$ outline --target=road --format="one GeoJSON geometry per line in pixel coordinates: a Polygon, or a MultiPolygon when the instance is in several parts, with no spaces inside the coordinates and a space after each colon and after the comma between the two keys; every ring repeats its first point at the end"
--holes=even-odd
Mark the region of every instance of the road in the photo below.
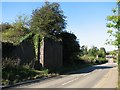
{"type": "Polygon", "coordinates": [[[16,88],[115,88],[117,87],[118,73],[117,68],[117,64],[115,63],[107,63],[105,64],[92,66],[92,67],[85,68],[81,70],[75,71],[65,75],[61,75],[50,79],[48,79],[38,82],[26,85],[19,86],[16,88]]]}

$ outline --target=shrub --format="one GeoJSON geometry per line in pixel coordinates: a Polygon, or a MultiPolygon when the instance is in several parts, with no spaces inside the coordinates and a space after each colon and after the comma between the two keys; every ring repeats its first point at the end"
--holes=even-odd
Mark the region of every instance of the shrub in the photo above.
{"type": "Polygon", "coordinates": [[[85,55],[80,58],[83,60],[85,61],[83,62],[90,63],[94,63],[95,61],[94,62],[95,58],[94,56],[85,55]]]}
{"type": "Polygon", "coordinates": [[[25,81],[26,80],[33,79],[44,76],[44,72],[31,69],[29,69],[21,67],[12,67],[9,71],[8,68],[4,68],[2,72],[2,77],[3,75],[2,79],[2,83],[3,85],[8,84],[6,85],[10,84],[14,84],[18,82],[25,81]]]}
{"type": "Polygon", "coordinates": [[[11,84],[15,84],[15,83],[27,80],[39,78],[45,76],[49,75],[48,74],[48,69],[40,70],[42,71],[38,70],[35,70],[29,67],[29,65],[25,64],[27,65],[19,65],[19,60],[15,59],[17,60],[14,60],[9,58],[5,58],[4,60],[3,58],[2,67],[2,85],[6,86],[7,85],[11,84]]]}
{"type": "Polygon", "coordinates": [[[106,59],[107,58],[103,58],[99,57],[97,61],[96,59],[96,63],[98,64],[102,64],[108,62],[106,59]]]}
{"type": "Polygon", "coordinates": [[[13,67],[19,66],[20,60],[18,59],[14,59],[14,60],[10,58],[3,58],[2,61],[2,69],[7,68],[7,69],[11,69],[13,67]]]}

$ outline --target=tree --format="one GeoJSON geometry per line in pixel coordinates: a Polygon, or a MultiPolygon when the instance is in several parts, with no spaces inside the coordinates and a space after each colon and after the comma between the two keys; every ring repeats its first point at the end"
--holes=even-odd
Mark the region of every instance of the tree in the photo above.
{"type": "Polygon", "coordinates": [[[107,33],[109,33],[110,36],[114,36],[115,38],[116,39],[112,41],[111,39],[108,43],[116,46],[119,46],[120,42],[119,44],[120,40],[120,15],[119,17],[120,13],[119,11],[118,11],[120,7],[120,1],[116,4],[118,4],[118,7],[117,7],[112,10],[113,14],[114,15],[108,16],[107,17],[108,22],[106,26],[109,28],[110,28],[107,33]]]}
{"type": "Polygon", "coordinates": [[[82,48],[80,49],[81,51],[81,55],[87,55],[88,54],[87,50],[87,46],[84,45],[80,47],[82,48]]]}
{"type": "Polygon", "coordinates": [[[111,51],[109,51],[109,54],[115,56],[117,55],[117,51],[115,50],[111,51]]]}
{"type": "Polygon", "coordinates": [[[98,53],[99,49],[97,47],[93,46],[93,47],[89,49],[88,54],[88,55],[96,57],[98,53]]]}
{"type": "Polygon", "coordinates": [[[106,43],[111,44],[116,46],[120,45],[119,44],[120,39],[119,41],[120,35],[119,29],[120,27],[120,17],[118,15],[118,8],[115,8],[112,10],[113,14],[112,16],[108,16],[107,18],[108,22],[106,26],[109,28],[110,28],[107,32],[110,36],[114,36],[115,38],[115,40],[114,40],[110,39],[112,40],[107,40],[108,42],[106,43]]]}
{"type": "Polygon", "coordinates": [[[39,50],[40,46],[40,43],[43,37],[50,36],[54,36],[60,33],[64,29],[66,24],[65,19],[66,18],[63,14],[63,12],[60,8],[60,5],[57,3],[52,3],[50,4],[49,2],[45,2],[45,5],[41,8],[36,9],[33,11],[31,20],[30,25],[31,25],[30,28],[31,29],[33,34],[34,34],[34,43],[36,56],[35,67],[36,69],[40,68],[36,66],[41,66],[38,64],[40,64],[39,60],[40,58],[40,54],[39,56],[40,50],[39,52],[40,48],[39,50]]]}
{"type": "Polygon", "coordinates": [[[99,51],[98,52],[98,57],[105,58],[106,54],[106,52],[105,48],[101,47],[99,51]]]}
{"type": "Polygon", "coordinates": [[[4,23],[0,24],[1,29],[2,27],[2,32],[9,29],[10,28],[12,28],[12,25],[6,22],[7,23],[4,23]]]}
{"type": "Polygon", "coordinates": [[[109,32],[106,32],[110,34],[108,35],[115,37],[115,40],[107,40],[108,44],[111,44],[118,47],[119,54],[118,55],[118,63],[120,63],[120,10],[119,12],[120,8],[119,10],[120,6],[120,1],[118,0],[117,3],[118,6],[112,10],[113,14],[113,15],[107,17],[107,20],[110,22],[107,23],[107,27],[111,29],[107,31],[109,32]]]}
{"type": "Polygon", "coordinates": [[[42,8],[38,9],[40,8],[34,10],[32,14],[31,25],[31,29],[34,33],[38,33],[44,36],[49,35],[54,35],[59,33],[64,29],[66,25],[65,18],[66,18],[63,13],[64,12],[60,9],[60,5],[57,3],[52,3],[50,4],[49,2],[45,2],[45,4],[42,8]]]}
{"type": "Polygon", "coordinates": [[[6,29],[2,32],[2,36],[3,38],[2,39],[3,41],[12,43],[16,45],[17,44],[18,44],[24,40],[25,40],[30,34],[31,36],[30,31],[28,27],[28,23],[27,16],[18,16],[19,17],[15,20],[16,21],[11,24],[12,25],[6,24],[4,24],[4,28],[2,29],[6,29]]]}

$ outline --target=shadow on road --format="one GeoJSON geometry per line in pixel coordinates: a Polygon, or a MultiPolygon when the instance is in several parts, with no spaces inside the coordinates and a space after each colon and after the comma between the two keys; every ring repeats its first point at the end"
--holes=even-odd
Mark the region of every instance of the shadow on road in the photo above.
{"type": "Polygon", "coordinates": [[[101,68],[101,70],[105,69],[109,69],[117,66],[111,65],[113,66],[101,66],[97,65],[97,66],[88,67],[80,70],[70,72],[65,75],[74,74],[78,74],[89,73],[95,70],[100,70],[101,68]]]}

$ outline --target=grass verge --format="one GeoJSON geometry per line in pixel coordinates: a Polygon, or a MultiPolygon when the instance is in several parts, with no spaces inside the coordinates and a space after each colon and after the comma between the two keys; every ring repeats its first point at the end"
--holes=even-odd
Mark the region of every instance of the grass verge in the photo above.
{"type": "Polygon", "coordinates": [[[58,75],[67,73],[73,71],[81,69],[92,65],[90,64],[85,64],[83,65],[78,65],[66,67],[61,68],[52,70],[49,71],[48,69],[44,69],[38,70],[30,69],[22,67],[15,67],[7,68],[7,69],[5,68],[3,69],[2,74],[3,78],[2,76],[2,85],[4,86],[13,85],[17,83],[22,82],[29,80],[32,80],[44,77],[56,76],[58,75]]]}
{"type": "Polygon", "coordinates": [[[22,82],[29,80],[33,80],[38,78],[47,77],[48,75],[48,69],[37,70],[25,68],[23,67],[12,67],[10,68],[4,68],[2,71],[2,85],[4,86],[13,85],[17,83],[22,82]]]}
{"type": "Polygon", "coordinates": [[[46,69],[37,70],[23,67],[16,67],[4,68],[2,71],[2,77],[3,75],[2,80],[2,85],[4,86],[13,85],[17,83],[22,82],[29,80],[33,80],[44,77],[48,77],[61,75],[74,71],[84,68],[94,65],[94,64],[89,63],[89,64],[87,63],[83,63],[85,64],[80,64],[64,67],[50,70],[46,69]]]}

